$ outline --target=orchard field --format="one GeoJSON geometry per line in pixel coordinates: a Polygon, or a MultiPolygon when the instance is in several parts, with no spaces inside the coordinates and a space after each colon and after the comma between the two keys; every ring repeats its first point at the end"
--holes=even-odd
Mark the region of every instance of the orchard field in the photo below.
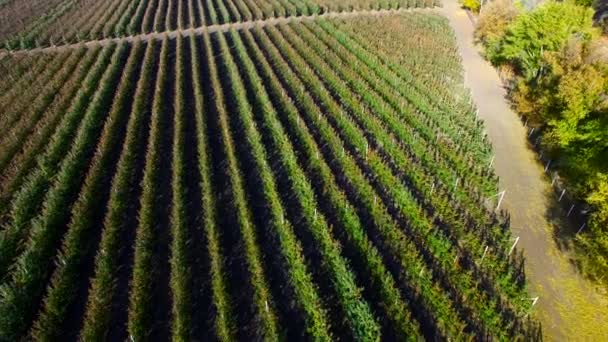
{"type": "MultiPolygon", "coordinates": [[[[0,54],[0,222],[0,338],[8,340],[30,339],[39,340],[244,340],[526,340],[540,338],[540,327],[529,315],[532,304],[527,293],[522,253],[513,247],[508,215],[497,209],[500,188],[490,166],[493,154],[462,79],[460,61],[447,20],[437,14],[401,12],[388,16],[364,15],[342,19],[308,19],[297,22],[170,37],[159,39],[144,36],[103,44],[73,45],[39,53],[0,54]]],[[[212,1],[118,0],[71,7],[28,33],[47,41],[66,31],[66,41],[91,39],[285,15],[303,15],[343,9],[394,8],[408,4],[397,1],[212,1]]]]}
{"type": "Polygon", "coordinates": [[[195,27],[266,19],[271,18],[315,15],[331,12],[340,12],[358,10],[373,10],[431,6],[439,4],[438,0],[255,0],[110,0],[103,1],[82,0],[39,0],[34,7],[28,2],[13,1],[0,8],[0,48],[21,49],[63,44],[107,38],[131,36],[143,33],[183,30],[195,27]]]}

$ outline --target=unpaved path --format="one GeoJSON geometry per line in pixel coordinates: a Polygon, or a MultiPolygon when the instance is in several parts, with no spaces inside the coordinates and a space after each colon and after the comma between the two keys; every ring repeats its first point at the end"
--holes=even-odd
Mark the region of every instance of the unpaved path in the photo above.
{"type": "Polygon", "coordinates": [[[499,77],[494,68],[480,56],[478,48],[473,44],[473,26],[465,11],[459,8],[457,0],[444,0],[444,7],[439,11],[449,19],[455,33],[465,72],[465,85],[471,90],[495,152],[494,168],[500,179],[500,187],[507,190],[503,204],[511,215],[511,225],[515,236],[520,236],[519,247],[524,249],[526,257],[526,270],[531,295],[541,297],[534,308],[534,313],[542,321],[545,340],[560,341],[608,341],[608,302],[606,294],[582,277],[570,263],[567,253],[560,251],[553,237],[554,229],[547,218],[555,201],[555,196],[534,153],[527,146],[526,131],[517,115],[511,110],[499,77]]]}
{"type": "MultiPolygon", "coordinates": [[[[298,22],[323,18],[345,18],[361,16],[380,16],[393,15],[398,13],[413,12],[430,12],[435,10],[432,8],[402,8],[388,10],[384,9],[378,10],[357,10],[341,12],[329,12],[318,15],[278,17],[261,20],[239,22],[216,25],[211,25],[172,31],[155,32],[130,36],[87,41],[83,43],[60,45],[50,47],[22,50],[17,50],[10,52],[13,54],[51,52],[61,51],[78,48],[84,44],[86,46],[94,46],[98,45],[105,46],[122,41],[132,42],[138,39],[145,41],[152,39],[160,40],[166,35],[170,38],[175,38],[179,33],[186,37],[193,35],[201,35],[206,31],[210,33],[217,32],[226,32],[232,29],[238,30],[249,29],[258,26],[278,25],[293,22],[298,22]]],[[[0,56],[7,54],[7,51],[0,51],[0,56]]]]}

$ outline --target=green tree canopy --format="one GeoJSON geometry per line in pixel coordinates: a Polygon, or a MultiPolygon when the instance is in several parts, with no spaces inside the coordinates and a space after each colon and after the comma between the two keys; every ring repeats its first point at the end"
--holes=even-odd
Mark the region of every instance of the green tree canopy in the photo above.
{"type": "Polygon", "coordinates": [[[519,15],[510,26],[502,40],[496,42],[497,46],[491,49],[492,53],[489,57],[493,62],[498,64],[509,63],[515,66],[526,79],[530,80],[539,76],[543,70],[542,56],[545,52],[561,50],[573,34],[585,41],[597,34],[597,29],[593,27],[593,10],[588,7],[580,6],[570,2],[547,2],[530,12],[519,15]]]}

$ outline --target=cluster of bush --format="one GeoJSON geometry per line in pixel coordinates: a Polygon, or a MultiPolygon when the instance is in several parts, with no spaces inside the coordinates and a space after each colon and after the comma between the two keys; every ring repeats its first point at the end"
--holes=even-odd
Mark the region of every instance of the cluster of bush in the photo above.
{"type": "Polygon", "coordinates": [[[536,130],[542,132],[540,143],[545,155],[550,154],[571,192],[589,205],[591,213],[587,229],[576,235],[577,246],[582,249],[580,264],[583,270],[591,277],[608,285],[608,228],[608,39],[593,20],[594,10],[589,3],[573,2],[547,2],[531,10],[526,10],[520,5],[509,0],[496,0],[484,5],[479,16],[476,38],[485,48],[486,57],[499,68],[510,90],[514,106],[536,130]]]}

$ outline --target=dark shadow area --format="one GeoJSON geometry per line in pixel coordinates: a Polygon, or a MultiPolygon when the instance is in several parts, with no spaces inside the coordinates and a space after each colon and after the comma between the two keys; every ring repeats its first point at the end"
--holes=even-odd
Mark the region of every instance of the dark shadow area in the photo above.
{"type": "MultiPolygon", "coordinates": [[[[207,318],[212,304],[210,258],[207,252],[207,243],[205,235],[205,227],[203,227],[203,209],[200,171],[199,173],[198,139],[196,125],[193,85],[194,74],[191,70],[192,66],[191,55],[192,49],[197,50],[200,57],[200,40],[196,40],[196,45],[192,47],[190,39],[184,38],[183,64],[184,70],[184,81],[183,85],[184,93],[184,156],[185,210],[189,239],[186,252],[189,260],[191,275],[191,282],[190,286],[192,302],[192,338],[197,341],[208,340],[212,327],[213,321],[207,318]]],[[[200,75],[208,75],[207,63],[200,63],[201,68],[200,75]]],[[[201,84],[207,83],[207,80],[200,80],[201,84]]]]}

